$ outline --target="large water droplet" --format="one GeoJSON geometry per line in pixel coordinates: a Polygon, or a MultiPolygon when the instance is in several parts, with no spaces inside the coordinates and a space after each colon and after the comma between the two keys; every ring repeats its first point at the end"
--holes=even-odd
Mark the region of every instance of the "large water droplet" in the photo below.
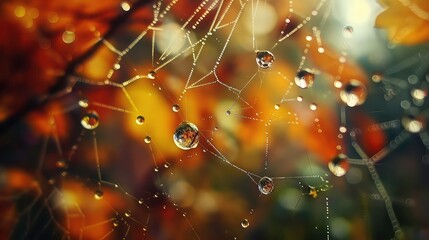
{"type": "Polygon", "coordinates": [[[182,122],[176,129],[173,136],[174,143],[175,143],[177,147],[184,150],[188,150],[194,148],[196,148],[199,142],[199,133],[198,129],[196,125],[190,122],[182,122]]]}
{"type": "Polygon", "coordinates": [[[85,129],[92,130],[98,127],[99,123],[99,116],[97,112],[93,110],[90,110],[86,112],[86,114],[82,117],[81,122],[81,124],[85,129]]]}
{"type": "Polygon", "coordinates": [[[271,52],[267,51],[258,51],[256,54],[256,62],[260,68],[266,69],[271,67],[275,59],[273,54],[271,52]]]}
{"type": "Polygon", "coordinates": [[[274,187],[274,183],[272,179],[268,177],[265,176],[261,178],[258,183],[258,188],[261,193],[265,195],[267,195],[271,193],[273,191],[274,187]]]}
{"type": "Polygon", "coordinates": [[[348,157],[344,154],[340,154],[335,157],[328,163],[328,167],[331,172],[336,176],[340,177],[345,175],[348,171],[350,167],[350,165],[348,161],[348,157]]]}
{"type": "Polygon", "coordinates": [[[350,107],[352,107],[363,104],[365,101],[367,96],[367,92],[366,88],[360,81],[353,79],[351,81],[344,85],[344,86],[340,92],[340,97],[342,101],[350,107]]]}

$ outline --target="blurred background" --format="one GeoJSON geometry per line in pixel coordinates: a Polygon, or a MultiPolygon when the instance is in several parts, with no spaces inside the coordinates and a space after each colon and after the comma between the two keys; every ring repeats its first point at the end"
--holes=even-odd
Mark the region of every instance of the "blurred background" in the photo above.
{"type": "Polygon", "coordinates": [[[404,1],[398,0],[305,0],[301,1],[265,0],[233,0],[115,1],[92,2],[78,0],[62,1],[8,0],[0,3],[0,213],[0,239],[378,239],[429,239],[429,174],[429,135],[426,126],[429,115],[427,95],[429,80],[429,3],[423,0],[404,1]],[[178,126],[183,122],[193,123],[185,134],[178,133],[178,126]],[[173,135],[190,145],[173,140],[173,135]]]}

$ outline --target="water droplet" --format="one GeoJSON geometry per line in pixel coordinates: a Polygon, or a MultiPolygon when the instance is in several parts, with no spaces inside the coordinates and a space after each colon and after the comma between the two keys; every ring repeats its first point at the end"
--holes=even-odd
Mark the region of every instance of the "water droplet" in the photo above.
{"type": "Polygon", "coordinates": [[[97,189],[94,193],[94,198],[97,200],[101,200],[103,198],[104,194],[104,192],[98,189],[98,191],[97,189]]]}
{"type": "Polygon", "coordinates": [[[138,202],[140,205],[144,203],[143,199],[141,197],[138,201],[138,202]]]}
{"type": "Polygon", "coordinates": [[[351,81],[346,84],[340,92],[340,97],[343,102],[347,104],[347,106],[352,107],[363,104],[365,101],[367,96],[367,92],[366,88],[360,81],[353,79],[351,81]]]}
{"type": "Polygon", "coordinates": [[[83,108],[87,108],[89,105],[88,100],[86,99],[82,99],[78,101],[78,105],[83,108]]]}
{"type": "Polygon", "coordinates": [[[354,30],[352,26],[345,26],[343,30],[342,34],[344,38],[351,38],[354,30]]]}
{"type": "Polygon", "coordinates": [[[190,122],[182,122],[176,129],[173,136],[174,143],[175,143],[177,147],[184,150],[188,150],[194,148],[196,148],[199,142],[199,133],[198,129],[196,125],[190,122]]]}
{"type": "Polygon", "coordinates": [[[248,220],[249,219],[245,219],[241,222],[241,226],[244,228],[247,228],[250,224],[248,220]]]}
{"type": "Polygon", "coordinates": [[[319,53],[324,53],[325,49],[323,47],[319,47],[318,50],[319,53]]]}
{"type": "Polygon", "coordinates": [[[265,195],[267,195],[271,193],[273,191],[274,187],[274,183],[272,179],[268,177],[265,176],[261,178],[258,183],[258,188],[261,193],[265,195]]]}
{"type": "Polygon", "coordinates": [[[93,110],[88,110],[81,120],[81,124],[85,129],[92,130],[98,127],[99,123],[99,116],[97,112],[93,110]]]}
{"type": "Polygon", "coordinates": [[[142,125],[145,121],[145,118],[143,116],[139,115],[138,117],[137,115],[136,122],[138,125],[142,125]]]}
{"type": "Polygon", "coordinates": [[[373,74],[371,78],[373,82],[377,83],[382,81],[383,79],[383,75],[380,73],[376,73],[374,74],[373,74]]]}
{"type": "Polygon", "coordinates": [[[121,7],[123,11],[127,11],[126,12],[130,10],[131,7],[129,3],[125,1],[121,3],[121,7]]]}
{"type": "Polygon", "coordinates": [[[144,140],[144,142],[148,144],[151,143],[151,137],[150,136],[146,136],[144,140]]]}
{"type": "Polygon", "coordinates": [[[404,128],[409,132],[414,133],[418,133],[422,131],[426,126],[426,122],[424,116],[415,114],[408,114],[404,116],[403,116],[401,121],[404,128]]]}
{"type": "Polygon", "coordinates": [[[313,86],[315,75],[311,70],[307,69],[303,69],[298,72],[295,78],[295,82],[297,86],[303,89],[309,88],[313,86]]]}
{"type": "Polygon", "coordinates": [[[128,210],[124,213],[125,217],[130,217],[131,216],[131,212],[132,211],[128,210]]]}
{"type": "Polygon", "coordinates": [[[156,72],[152,70],[152,71],[149,72],[147,77],[150,79],[155,79],[157,74],[156,73],[156,72]]]}
{"type": "Polygon", "coordinates": [[[303,101],[303,97],[302,96],[298,96],[297,99],[298,102],[302,102],[303,101]]]}
{"type": "Polygon", "coordinates": [[[328,167],[329,169],[332,173],[333,174],[338,177],[344,176],[348,171],[350,167],[350,165],[348,161],[348,157],[344,154],[340,154],[335,157],[328,163],[328,167]]]}
{"type": "Polygon", "coordinates": [[[180,110],[180,106],[178,104],[174,104],[172,108],[173,111],[175,112],[179,112],[180,110]]]}
{"type": "Polygon", "coordinates": [[[317,110],[317,104],[315,103],[311,103],[310,106],[310,110],[314,111],[317,110]]]}
{"type": "Polygon", "coordinates": [[[64,31],[62,35],[62,39],[64,43],[69,44],[75,41],[75,33],[73,31],[67,30],[65,31],[64,31]]]}
{"type": "Polygon", "coordinates": [[[427,95],[427,91],[420,89],[413,89],[411,92],[412,97],[417,100],[423,100],[427,95]]]}
{"type": "Polygon", "coordinates": [[[118,63],[115,63],[113,67],[115,70],[119,70],[121,67],[122,66],[118,63]]]}
{"type": "Polygon", "coordinates": [[[341,133],[346,133],[347,132],[347,128],[345,126],[341,126],[340,125],[339,130],[341,133]]]}
{"type": "Polygon", "coordinates": [[[266,69],[271,67],[275,59],[273,54],[271,52],[267,51],[258,51],[256,54],[256,62],[260,68],[266,69]]]}
{"type": "Polygon", "coordinates": [[[274,108],[277,110],[281,109],[280,108],[280,104],[275,104],[274,108]]]}
{"type": "Polygon", "coordinates": [[[226,115],[231,115],[231,110],[227,110],[226,113],[226,115]]]}
{"type": "Polygon", "coordinates": [[[119,226],[119,221],[115,219],[113,222],[113,226],[115,227],[119,226]]]}
{"type": "Polygon", "coordinates": [[[61,159],[57,161],[56,164],[57,168],[61,169],[65,169],[69,166],[68,165],[65,159],[61,159]]]}

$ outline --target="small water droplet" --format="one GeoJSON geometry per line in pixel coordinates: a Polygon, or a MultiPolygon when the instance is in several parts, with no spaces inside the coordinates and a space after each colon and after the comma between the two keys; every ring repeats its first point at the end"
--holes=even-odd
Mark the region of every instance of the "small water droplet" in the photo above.
{"type": "Polygon", "coordinates": [[[274,183],[272,179],[268,177],[265,176],[261,178],[258,183],[258,188],[261,193],[265,195],[267,195],[271,193],[273,191],[274,187],[274,183]]]}
{"type": "Polygon", "coordinates": [[[125,217],[130,217],[131,216],[131,212],[132,211],[128,210],[124,213],[125,217]]]}
{"type": "Polygon", "coordinates": [[[317,110],[317,104],[315,103],[311,103],[310,106],[310,110],[314,111],[317,110]]]}
{"type": "Polygon", "coordinates": [[[146,136],[144,140],[144,142],[148,144],[151,143],[151,137],[150,136],[146,136]]]}
{"type": "Polygon", "coordinates": [[[245,228],[249,227],[250,223],[248,220],[249,219],[245,219],[241,222],[241,226],[244,228],[245,228]]]}
{"type": "Polygon", "coordinates": [[[261,68],[266,69],[271,67],[275,59],[273,54],[271,52],[267,51],[258,51],[256,54],[256,61],[257,65],[261,68]]]}
{"type": "Polygon", "coordinates": [[[175,112],[179,112],[180,110],[180,106],[178,104],[174,104],[172,107],[172,110],[175,112]]]}
{"type": "Polygon", "coordinates": [[[83,108],[87,108],[89,105],[88,100],[86,99],[82,99],[78,101],[78,105],[83,108]]]}
{"type": "Polygon", "coordinates": [[[145,118],[143,116],[139,115],[138,117],[137,115],[136,122],[138,125],[142,125],[145,121],[145,118]]]}
{"type": "Polygon", "coordinates": [[[97,189],[94,193],[94,198],[97,200],[101,200],[103,198],[104,194],[104,192],[99,189],[97,189]]]}
{"type": "Polygon", "coordinates": [[[92,130],[98,127],[99,123],[99,116],[97,112],[93,110],[90,110],[86,112],[86,114],[82,117],[81,122],[81,124],[85,129],[92,130]]]}
{"type": "Polygon", "coordinates": [[[151,71],[149,72],[147,77],[150,79],[155,79],[157,75],[155,71],[151,71]]]}

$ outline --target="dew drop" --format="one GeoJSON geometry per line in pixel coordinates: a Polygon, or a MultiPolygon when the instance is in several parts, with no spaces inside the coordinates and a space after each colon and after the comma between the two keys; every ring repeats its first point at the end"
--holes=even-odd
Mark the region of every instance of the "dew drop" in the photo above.
{"type": "Polygon", "coordinates": [[[104,194],[104,192],[98,189],[98,191],[97,189],[94,193],[94,198],[97,200],[101,200],[103,198],[104,194]]]}
{"type": "Polygon", "coordinates": [[[62,169],[66,169],[68,166],[67,162],[65,161],[67,160],[61,159],[57,161],[56,164],[57,168],[62,169]]]}
{"type": "Polygon", "coordinates": [[[319,53],[324,53],[325,49],[323,47],[319,47],[318,50],[319,53]]]}
{"type": "Polygon", "coordinates": [[[295,82],[297,86],[303,89],[309,88],[313,86],[315,77],[315,74],[309,69],[303,69],[298,72],[295,78],[295,82]]]}
{"type": "Polygon", "coordinates": [[[137,115],[136,122],[138,125],[142,125],[145,121],[145,118],[143,116],[139,115],[138,117],[137,115]]]}
{"type": "Polygon", "coordinates": [[[341,133],[346,133],[347,132],[347,128],[345,126],[341,126],[340,125],[339,130],[341,133]]]}
{"type": "Polygon", "coordinates": [[[422,131],[425,127],[426,126],[426,122],[424,116],[420,115],[412,114],[408,114],[404,116],[403,116],[401,121],[404,128],[409,132],[414,133],[418,133],[422,131]]]}
{"type": "Polygon", "coordinates": [[[83,108],[87,108],[89,105],[88,100],[86,99],[82,99],[78,101],[78,105],[83,108]]]}
{"type": "Polygon", "coordinates": [[[303,97],[302,96],[298,96],[297,99],[298,102],[302,102],[303,101],[303,97]]]}
{"type": "Polygon", "coordinates": [[[343,30],[342,34],[344,38],[351,38],[354,30],[352,26],[345,26],[343,29],[343,30]]]}
{"type": "Polygon", "coordinates": [[[149,79],[155,79],[157,74],[156,73],[156,72],[152,70],[152,71],[149,72],[147,76],[149,79]]]}
{"type": "Polygon", "coordinates": [[[315,103],[311,103],[310,106],[310,110],[314,111],[317,110],[317,104],[315,103]]]}
{"type": "Polygon", "coordinates": [[[383,75],[380,73],[376,73],[372,75],[371,80],[376,83],[378,83],[382,81],[383,79],[383,75]]]}
{"type": "Polygon", "coordinates": [[[130,4],[127,2],[125,1],[121,3],[121,6],[122,10],[126,12],[130,10],[131,8],[130,4]]]}
{"type": "Polygon", "coordinates": [[[132,211],[128,210],[124,213],[125,217],[130,217],[131,216],[131,212],[132,211]]]}
{"type": "Polygon", "coordinates": [[[427,91],[426,91],[422,89],[413,89],[411,92],[412,97],[416,100],[424,100],[427,95],[427,91]]]}
{"type": "Polygon", "coordinates": [[[226,115],[231,115],[231,110],[227,110],[226,113],[226,115]]]}
{"type": "Polygon", "coordinates": [[[178,104],[174,104],[172,107],[172,110],[177,113],[178,112],[180,111],[180,106],[178,104]]]}
{"type": "Polygon", "coordinates": [[[81,120],[81,124],[85,129],[92,130],[98,127],[99,123],[99,116],[97,112],[93,110],[88,110],[81,120]]]}
{"type": "Polygon", "coordinates": [[[245,228],[249,227],[250,223],[249,223],[248,219],[244,219],[241,223],[241,225],[244,229],[245,228]]]}
{"type": "Polygon", "coordinates": [[[263,69],[266,69],[271,67],[275,59],[274,56],[271,52],[267,51],[258,51],[256,54],[256,62],[259,67],[263,69]]]}
{"type": "Polygon", "coordinates": [[[118,63],[115,63],[113,67],[115,70],[119,70],[121,67],[122,66],[118,63]]]}
{"type": "Polygon", "coordinates": [[[67,30],[63,32],[62,37],[63,42],[67,44],[73,43],[75,40],[75,33],[73,31],[67,30]]]}
{"type": "Polygon", "coordinates": [[[113,226],[116,227],[120,226],[119,225],[119,221],[118,220],[114,220],[113,222],[113,226]]]}
{"type": "Polygon", "coordinates": [[[144,202],[143,199],[139,199],[138,202],[141,206],[144,202]]]}
{"type": "Polygon", "coordinates": [[[329,169],[335,176],[340,177],[344,176],[348,171],[350,167],[350,165],[348,161],[348,157],[344,154],[340,154],[335,157],[328,163],[328,167],[329,169]]]}
{"type": "Polygon", "coordinates": [[[148,144],[151,143],[151,137],[150,136],[146,136],[144,140],[144,142],[148,144]]]}
{"type": "Polygon", "coordinates": [[[178,126],[175,131],[173,137],[174,142],[179,149],[188,150],[194,148],[196,148],[199,142],[199,133],[198,129],[196,125],[190,122],[183,122],[178,125],[178,126]]]}
{"type": "Polygon", "coordinates": [[[363,104],[365,101],[367,96],[367,92],[366,88],[360,81],[353,79],[345,85],[344,86],[340,92],[340,97],[341,99],[347,106],[352,107],[363,104]]]}
{"type": "Polygon", "coordinates": [[[280,108],[280,104],[275,104],[274,108],[277,110],[281,109],[280,108]]]}
{"type": "Polygon", "coordinates": [[[267,195],[271,193],[273,191],[274,187],[274,183],[272,179],[268,177],[265,176],[261,178],[258,183],[258,188],[261,193],[265,195],[267,195]]]}

